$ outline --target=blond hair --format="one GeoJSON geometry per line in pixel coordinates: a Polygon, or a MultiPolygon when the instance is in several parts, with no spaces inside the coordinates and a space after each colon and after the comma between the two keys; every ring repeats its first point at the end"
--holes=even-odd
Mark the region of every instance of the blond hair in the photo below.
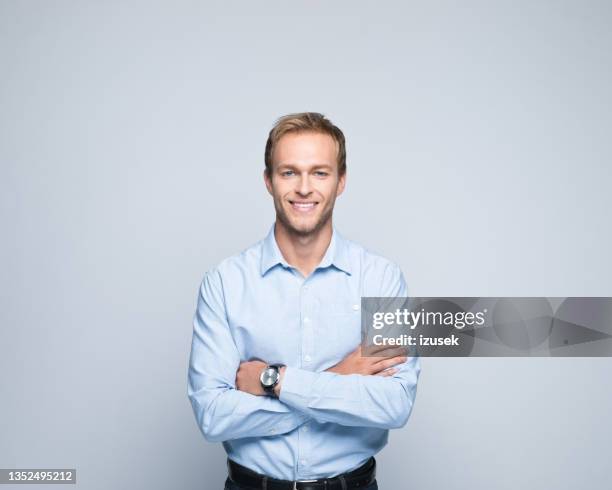
{"type": "Polygon", "coordinates": [[[336,142],[338,150],[337,156],[338,172],[341,177],[346,171],[346,151],[345,138],[343,132],[321,113],[313,112],[303,112],[301,113],[294,113],[283,116],[278,119],[269,134],[265,149],[265,167],[267,175],[271,177],[272,171],[272,156],[276,145],[282,136],[288,133],[313,132],[328,134],[336,142]]]}

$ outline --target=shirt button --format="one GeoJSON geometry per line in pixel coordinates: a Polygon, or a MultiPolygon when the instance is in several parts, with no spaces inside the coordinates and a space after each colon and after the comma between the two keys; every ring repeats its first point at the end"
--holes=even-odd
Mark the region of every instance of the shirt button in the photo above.
{"type": "Polygon", "coordinates": [[[306,362],[310,362],[311,361],[311,357],[309,355],[305,355],[304,358],[304,359],[306,362]]]}
{"type": "Polygon", "coordinates": [[[304,323],[309,323],[310,321],[311,320],[307,317],[303,317],[305,318],[303,319],[304,323]]]}

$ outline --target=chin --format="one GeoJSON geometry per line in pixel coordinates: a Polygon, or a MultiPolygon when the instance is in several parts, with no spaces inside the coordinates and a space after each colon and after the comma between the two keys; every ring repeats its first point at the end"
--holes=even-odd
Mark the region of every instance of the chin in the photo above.
{"type": "Polygon", "coordinates": [[[311,234],[319,228],[316,223],[314,224],[296,224],[292,223],[289,228],[292,232],[298,235],[302,235],[302,236],[311,234]]]}
{"type": "Polygon", "coordinates": [[[290,233],[300,236],[305,236],[309,235],[318,230],[321,226],[321,222],[317,220],[306,222],[290,218],[286,215],[280,218],[290,233]]]}

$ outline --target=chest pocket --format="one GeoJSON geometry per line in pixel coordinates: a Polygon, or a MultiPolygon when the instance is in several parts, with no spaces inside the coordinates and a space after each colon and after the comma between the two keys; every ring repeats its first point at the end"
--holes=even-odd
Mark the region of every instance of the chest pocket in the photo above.
{"type": "Polygon", "coordinates": [[[320,304],[319,315],[319,334],[321,339],[327,339],[334,344],[335,349],[341,346],[351,346],[355,347],[360,341],[361,329],[360,303],[350,300],[336,301],[327,301],[320,304]]]}

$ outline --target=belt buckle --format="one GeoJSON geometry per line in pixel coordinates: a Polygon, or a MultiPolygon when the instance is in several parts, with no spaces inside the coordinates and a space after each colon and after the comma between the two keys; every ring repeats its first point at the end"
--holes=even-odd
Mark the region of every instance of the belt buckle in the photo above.
{"type": "Polygon", "coordinates": [[[311,480],[304,480],[294,481],[293,484],[293,489],[291,490],[298,490],[297,488],[297,484],[300,483],[310,483],[317,482],[316,478],[311,480]]]}

